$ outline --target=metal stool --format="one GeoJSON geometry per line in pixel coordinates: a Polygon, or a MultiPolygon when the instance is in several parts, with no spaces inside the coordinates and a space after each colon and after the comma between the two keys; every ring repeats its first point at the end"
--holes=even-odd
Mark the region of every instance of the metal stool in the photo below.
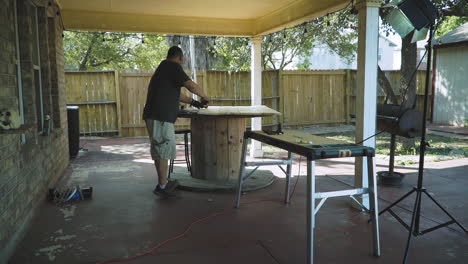
{"type": "Polygon", "coordinates": [[[186,163],[187,167],[187,169],[191,174],[191,167],[190,158],[189,145],[188,134],[190,134],[192,130],[188,129],[183,129],[179,130],[175,130],[175,134],[184,134],[184,143],[182,144],[180,143],[175,145],[183,145],[184,147],[184,152],[185,158],[183,159],[171,159],[170,161],[168,173],[168,178],[170,178],[170,174],[173,173],[174,165],[175,164],[186,163]]]}

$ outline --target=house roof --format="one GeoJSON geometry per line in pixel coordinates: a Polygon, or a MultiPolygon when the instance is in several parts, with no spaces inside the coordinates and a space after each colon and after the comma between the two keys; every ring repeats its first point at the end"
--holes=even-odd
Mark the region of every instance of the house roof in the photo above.
{"type": "Polygon", "coordinates": [[[131,0],[59,0],[66,29],[78,30],[97,31],[136,32],[197,35],[249,36],[264,35],[305,22],[343,8],[349,4],[349,0],[237,0],[233,1],[213,0],[131,0]]]}
{"type": "Polygon", "coordinates": [[[434,46],[440,46],[457,44],[461,43],[468,42],[468,23],[465,23],[437,39],[433,42],[434,46]]]}

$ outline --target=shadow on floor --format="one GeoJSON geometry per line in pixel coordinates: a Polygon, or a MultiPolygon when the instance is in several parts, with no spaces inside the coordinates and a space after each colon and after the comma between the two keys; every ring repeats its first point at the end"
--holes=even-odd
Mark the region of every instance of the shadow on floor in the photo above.
{"type": "MultiPolygon", "coordinates": [[[[77,184],[94,186],[94,200],[59,206],[44,202],[29,231],[9,263],[92,263],[116,257],[126,257],[149,250],[155,245],[182,232],[193,221],[201,217],[225,210],[225,214],[210,218],[193,226],[186,236],[170,243],[149,255],[126,263],[210,263],[302,264],[306,262],[305,197],[305,177],[293,177],[293,183],[299,179],[291,204],[286,205],[281,202],[284,191],[284,179],[278,178],[267,188],[242,195],[242,202],[264,199],[276,199],[271,201],[246,205],[237,210],[232,209],[234,193],[203,193],[179,191],[176,199],[162,200],[152,194],[156,179],[155,170],[148,153],[148,143],[142,139],[112,139],[85,142],[86,151],[73,161],[59,185],[70,186],[77,184]]],[[[328,199],[318,214],[316,233],[316,263],[401,263],[407,232],[397,221],[387,214],[382,215],[380,222],[381,232],[382,255],[379,259],[371,256],[371,229],[367,221],[367,215],[350,207],[350,200],[346,198],[328,199]]],[[[432,194],[463,223],[468,226],[468,159],[457,160],[428,164],[426,172],[426,185],[432,194]]],[[[468,238],[454,225],[413,239],[409,263],[468,263],[468,238]]],[[[344,189],[353,183],[353,164],[326,162],[317,162],[319,176],[317,185],[318,191],[344,189]]],[[[379,187],[380,207],[384,207],[408,191],[416,181],[416,170],[410,169],[401,188],[379,187]]],[[[429,201],[423,200],[423,226],[431,226],[446,219],[429,201]]],[[[408,221],[414,197],[400,205],[396,211],[408,221]]]]}

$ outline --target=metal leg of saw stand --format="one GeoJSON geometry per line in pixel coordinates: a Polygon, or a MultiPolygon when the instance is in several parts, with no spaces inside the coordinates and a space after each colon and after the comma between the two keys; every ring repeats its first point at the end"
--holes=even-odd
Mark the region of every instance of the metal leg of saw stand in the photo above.
{"type": "Polygon", "coordinates": [[[245,138],[244,141],[242,151],[240,171],[239,175],[237,193],[236,199],[235,208],[240,208],[240,202],[242,191],[244,181],[250,177],[260,166],[273,165],[277,165],[284,172],[286,176],[285,193],[284,203],[290,203],[290,183],[292,174],[293,154],[294,153],[288,152],[288,159],[286,160],[269,161],[257,162],[246,162],[247,146],[247,141],[245,138]],[[245,172],[245,167],[250,167],[255,165],[255,168],[247,174],[245,172]],[[286,165],[286,170],[281,166],[282,165],[286,165]]]}
{"type": "Polygon", "coordinates": [[[361,205],[370,215],[370,219],[372,223],[372,233],[373,247],[372,249],[374,256],[380,256],[380,234],[379,236],[378,207],[377,186],[374,172],[373,157],[369,156],[367,158],[369,188],[363,188],[339,191],[325,192],[316,193],[315,188],[316,184],[315,169],[315,161],[311,160],[307,160],[307,224],[306,228],[307,232],[307,264],[313,264],[314,254],[314,235],[316,222],[315,220],[315,216],[325,202],[327,198],[343,196],[349,196],[361,205]],[[370,208],[367,209],[353,197],[356,195],[362,195],[364,194],[369,194],[370,198],[370,208]],[[321,200],[316,206],[315,203],[316,198],[317,199],[321,200]]]}
{"type": "MultiPolygon", "coordinates": [[[[327,192],[321,192],[317,193],[315,189],[316,184],[315,169],[315,160],[308,159],[307,164],[307,210],[306,214],[307,248],[307,264],[313,264],[314,257],[314,253],[313,249],[314,245],[315,216],[328,198],[335,197],[340,197],[347,196],[352,198],[356,201],[369,213],[372,224],[373,255],[380,256],[380,240],[379,235],[377,185],[374,171],[373,156],[364,156],[367,157],[369,187],[327,192]],[[366,208],[358,201],[354,197],[354,195],[364,195],[366,194],[370,195],[370,209],[366,208]],[[318,204],[315,204],[315,200],[320,200],[318,204]]],[[[278,165],[286,174],[286,178],[285,203],[289,203],[290,199],[290,181],[292,170],[292,166],[293,156],[291,152],[288,152],[288,160],[259,162],[246,162],[247,139],[244,138],[241,160],[241,166],[239,176],[237,194],[235,207],[239,209],[243,183],[259,166],[266,165],[278,165]],[[249,174],[245,174],[245,166],[256,166],[249,174]],[[279,165],[287,165],[286,171],[279,165]]]]}

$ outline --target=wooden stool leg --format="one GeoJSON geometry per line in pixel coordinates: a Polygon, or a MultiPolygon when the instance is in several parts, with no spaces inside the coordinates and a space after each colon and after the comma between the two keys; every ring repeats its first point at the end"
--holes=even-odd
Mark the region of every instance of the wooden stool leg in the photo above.
{"type": "Polygon", "coordinates": [[[379,225],[378,200],[376,180],[374,172],[373,161],[373,157],[369,156],[367,157],[368,173],[369,192],[370,204],[370,210],[372,227],[373,247],[373,254],[376,256],[380,256],[380,246],[379,225]]]}
{"type": "Polygon", "coordinates": [[[188,146],[188,133],[185,133],[184,136],[184,145],[185,159],[187,168],[190,173],[191,170],[190,161],[189,157],[188,146]]]}
{"type": "Polygon", "coordinates": [[[241,161],[239,176],[238,183],[237,194],[235,207],[238,208],[240,207],[240,200],[242,191],[243,177],[244,179],[245,164],[247,145],[247,139],[245,138],[244,137],[243,141],[241,161]]]}
{"type": "Polygon", "coordinates": [[[284,202],[287,203],[291,202],[290,201],[290,183],[292,172],[292,168],[293,154],[290,152],[288,152],[288,158],[291,163],[287,165],[286,174],[286,183],[285,198],[284,202]]]}
{"type": "Polygon", "coordinates": [[[167,178],[170,179],[170,177],[172,170],[171,168],[174,161],[173,160],[169,160],[168,174],[167,178]]]}

